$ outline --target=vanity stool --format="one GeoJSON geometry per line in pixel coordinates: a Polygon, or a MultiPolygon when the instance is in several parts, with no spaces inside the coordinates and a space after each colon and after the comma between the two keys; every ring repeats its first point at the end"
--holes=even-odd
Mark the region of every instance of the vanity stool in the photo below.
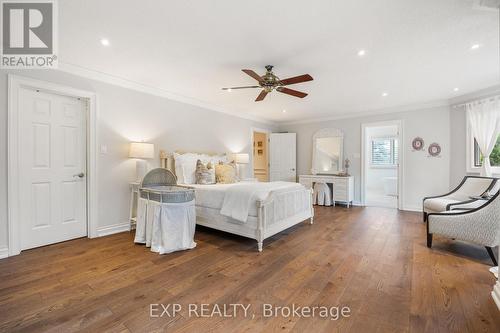
{"type": "Polygon", "coordinates": [[[322,206],[335,206],[335,202],[332,198],[332,192],[328,184],[319,182],[315,184],[313,190],[313,204],[316,204],[322,206]]]}

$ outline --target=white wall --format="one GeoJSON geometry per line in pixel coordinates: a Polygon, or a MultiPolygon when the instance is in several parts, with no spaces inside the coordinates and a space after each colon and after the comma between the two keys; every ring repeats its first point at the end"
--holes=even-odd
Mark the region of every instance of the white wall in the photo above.
{"type": "MultiPolygon", "coordinates": [[[[256,122],[147,94],[79,77],[62,72],[41,70],[25,71],[12,71],[0,70],[0,249],[8,245],[7,222],[7,74],[10,73],[66,85],[85,90],[97,92],[99,108],[98,138],[99,144],[107,146],[107,154],[100,155],[98,161],[99,183],[99,227],[127,222],[129,198],[128,182],[135,179],[135,162],[127,158],[129,142],[141,140],[155,143],[157,155],[160,148],[171,152],[175,150],[225,152],[242,152],[251,153],[250,139],[251,127],[270,129],[269,125],[256,122]]],[[[152,161],[152,165],[159,166],[159,159],[152,161]]]]}
{"type": "Polygon", "coordinates": [[[404,197],[403,208],[413,210],[421,210],[421,201],[424,196],[444,193],[449,189],[450,171],[450,110],[448,106],[433,108],[388,114],[382,114],[370,116],[308,123],[284,125],[280,126],[280,130],[297,133],[298,169],[298,174],[310,174],[312,154],[312,136],[318,130],[324,128],[339,128],[345,132],[344,143],[345,156],[351,159],[350,173],[355,177],[355,201],[360,202],[361,148],[361,124],[366,123],[391,120],[403,120],[403,131],[404,139],[401,144],[404,152],[405,166],[405,172],[403,178],[405,188],[403,193],[404,197]],[[442,148],[442,155],[437,158],[429,158],[426,152],[411,152],[411,142],[415,136],[423,137],[427,145],[433,142],[438,142],[442,148]]]}
{"type": "Polygon", "coordinates": [[[466,166],[466,147],[467,141],[466,136],[466,113],[464,107],[455,108],[451,106],[450,111],[450,140],[452,144],[451,148],[450,163],[450,186],[453,188],[458,185],[466,174],[467,167],[466,166]]]}

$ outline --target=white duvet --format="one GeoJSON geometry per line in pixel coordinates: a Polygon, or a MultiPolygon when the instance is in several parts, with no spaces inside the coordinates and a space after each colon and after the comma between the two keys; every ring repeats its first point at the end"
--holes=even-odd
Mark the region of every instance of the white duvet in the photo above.
{"type": "Polygon", "coordinates": [[[241,222],[246,222],[249,216],[257,216],[257,201],[266,199],[269,195],[271,191],[276,190],[295,187],[299,188],[303,187],[301,184],[289,182],[241,182],[243,183],[227,184],[201,185],[188,185],[195,188],[196,205],[209,208],[220,209],[220,214],[232,218],[241,222]]]}

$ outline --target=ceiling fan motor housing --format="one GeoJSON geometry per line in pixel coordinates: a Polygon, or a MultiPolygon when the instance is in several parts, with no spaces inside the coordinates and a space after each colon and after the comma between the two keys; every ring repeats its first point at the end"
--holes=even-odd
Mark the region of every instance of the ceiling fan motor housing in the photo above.
{"type": "Polygon", "coordinates": [[[250,69],[242,69],[242,71],[251,77],[258,81],[258,86],[252,86],[228,88],[221,88],[224,90],[238,89],[255,88],[262,88],[262,90],[255,101],[261,101],[265,98],[267,94],[275,90],[281,93],[301,98],[305,98],[308,94],[296,90],[290,89],[284,86],[305,82],[311,81],[314,79],[308,74],[306,74],[285,79],[281,80],[272,72],[273,66],[271,65],[265,65],[266,73],[262,76],[250,69]]]}
{"type": "Polygon", "coordinates": [[[266,65],[265,67],[267,71],[262,77],[261,86],[267,91],[265,92],[270,92],[274,89],[278,87],[280,85],[280,81],[278,77],[272,72],[272,70],[274,66],[270,65],[266,65]]]}

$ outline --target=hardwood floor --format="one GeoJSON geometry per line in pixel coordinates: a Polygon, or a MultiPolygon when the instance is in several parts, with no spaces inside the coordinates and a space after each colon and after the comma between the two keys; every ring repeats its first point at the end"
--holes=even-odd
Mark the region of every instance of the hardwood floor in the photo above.
{"type": "Polygon", "coordinates": [[[488,271],[490,261],[484,248],[435,237],[433,249],[429,250],[425,244],[425,227],[419,214],[380,208],[320,208],[316,209],[315,225],[300,224],[266,241],[263,253],[257,253],[255,241],[204,228],[196,229],[197,249],[159,256],[143,246],[133,244],[133,234],[123,233],[97,239],[80,239],[24,252],[18,256],[0,260],[0,332],[149,332],[153,331],[184,332],[270,332],[274,331],[309,332],[500,332],[500,313],[490,296],[495,279],[488,271]],[[285,306],[349,306],[351,317],[338,319],[293,317],[263,318],[260,306],[264,303],[285,306]],[[256,318],[245,318],[240,312],[236,318],[197,318],[188,316],[188,303],[232,304],[237,303],[249,304],[256,318]],[[150,318],[150,303],[179,303],[183,308],[176,317],[150,318]]]}

